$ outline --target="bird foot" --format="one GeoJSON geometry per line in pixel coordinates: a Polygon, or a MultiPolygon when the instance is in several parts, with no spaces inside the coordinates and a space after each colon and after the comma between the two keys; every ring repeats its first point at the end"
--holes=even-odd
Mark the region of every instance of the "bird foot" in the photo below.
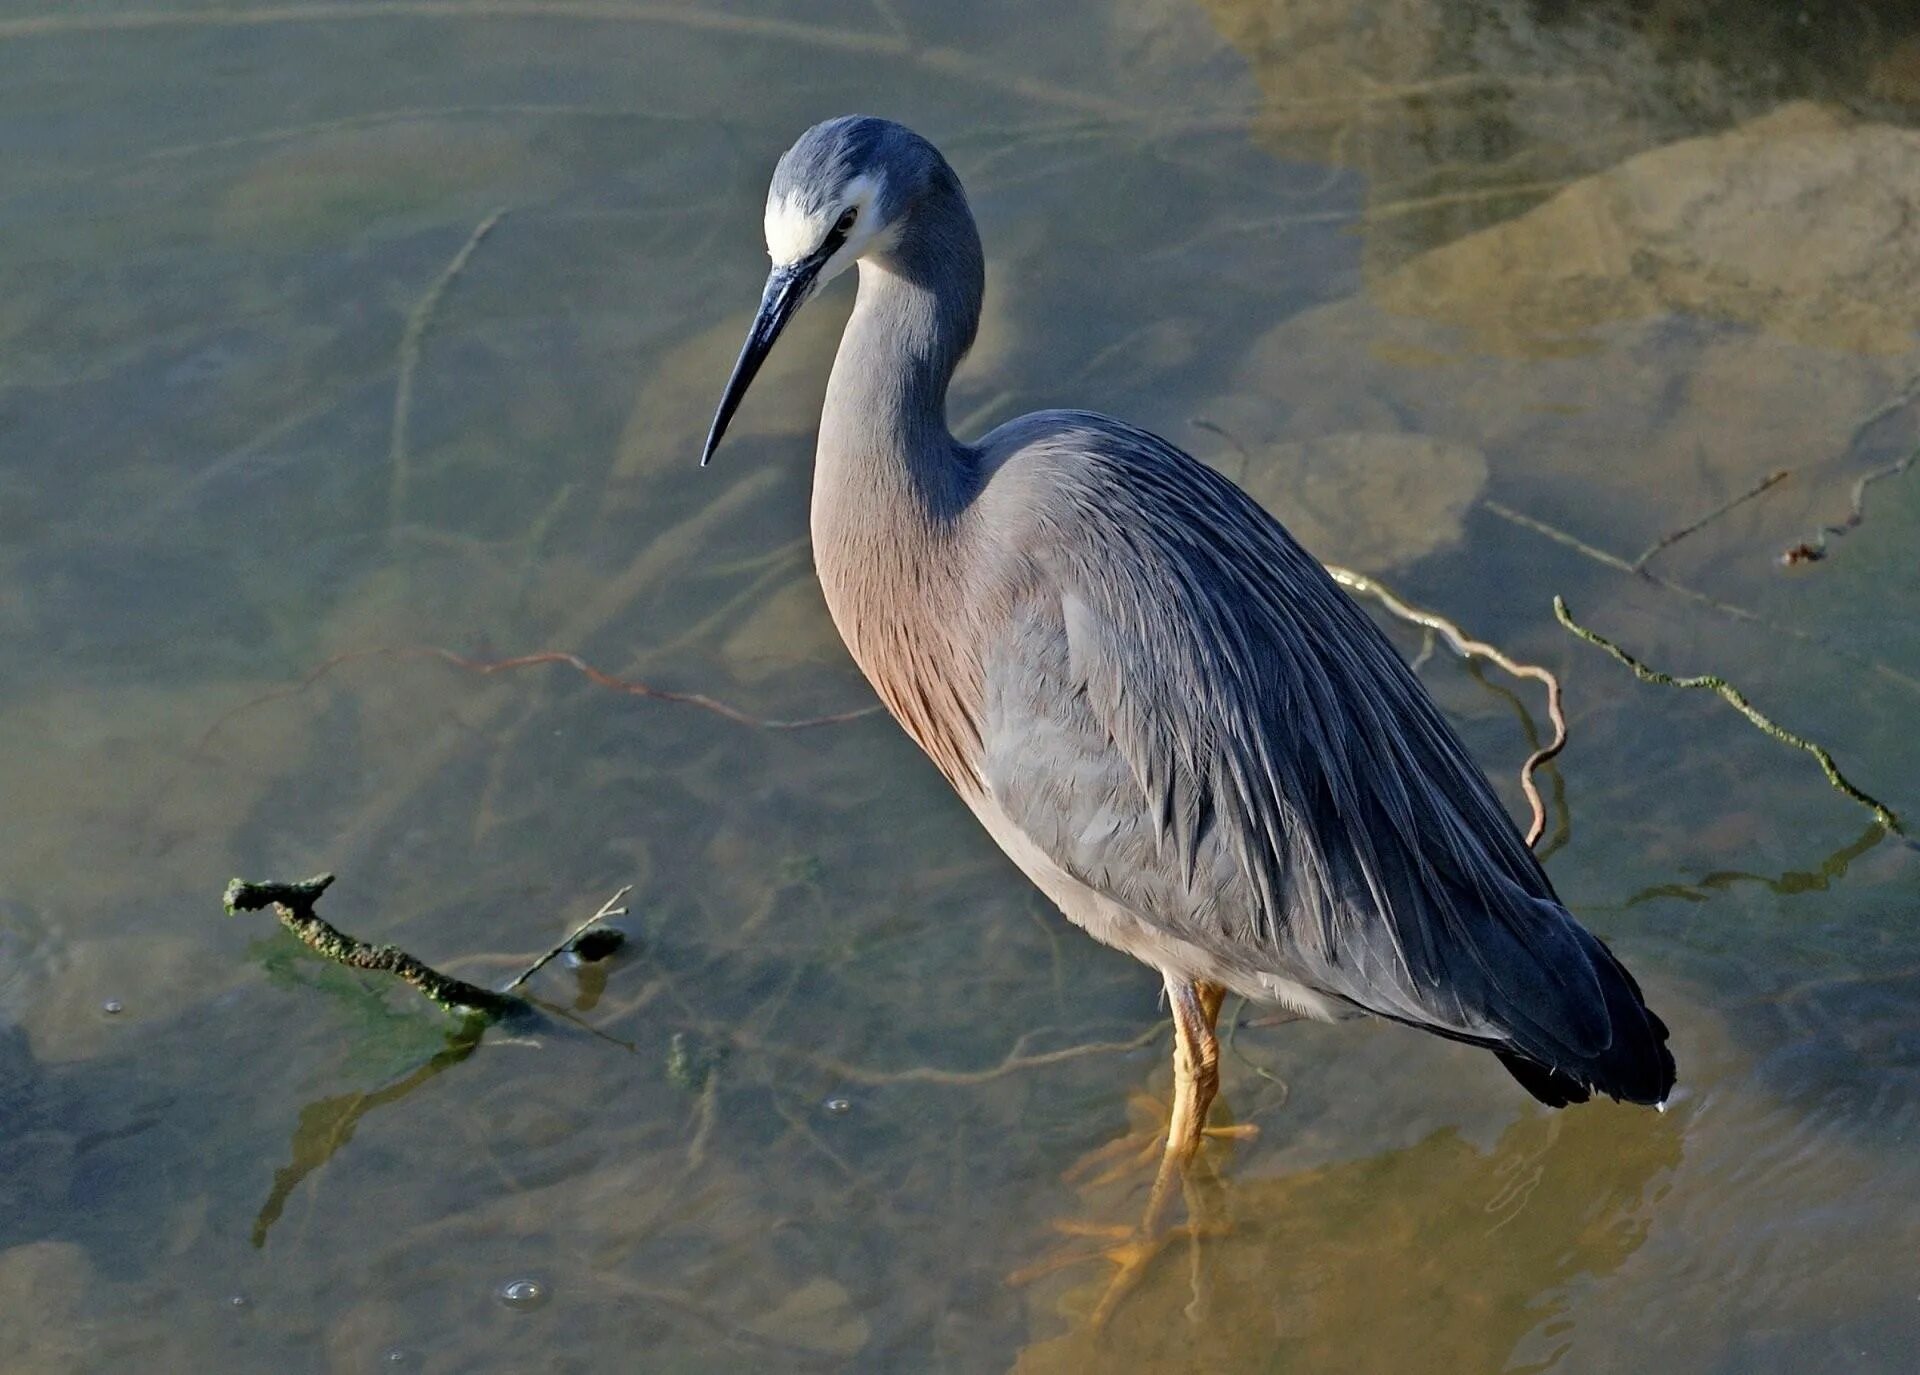
{"type": "Polygon", "coordinates": [[[1190,1247],[1228,1232],[1224,1223],[1201,1221],[1197,1208],[1199,1197],[1189,1177],[1205,1139],[1248,1140],[1259,1133],[1252,1123],[1193,1129],[1176,1141],[1170,1141],[1172,1110],[1163,1102],[1145,1093],[1129,1097],[1129,1116],[1136,1125],[1122,1137],[1082,1157],[1064,1174],[1067,1180],[1095,1189],[1157,1164],[1143,1216],[1132,1226],[1065,1219],[1053,1221],[1054,1231],[1095,1245],[1068,1246],[1008,1275],[1009,1284],[1024,1285],[1061,1270],[1091,1261],[1105,1261],[1114,1267],[1112,1277],[1087,1321],[1099,1331],[1168,1245],[1184,1239],[1190,1247]],[[1185,1196],[1188,1220],[1176,1224],[1170,1220],[1176,1199],[1185,1196]]]}
{"type": "Polygon", "coordinates": [[[1008,1284],[1022,1286],[1059,1271],[1092,1261],[1104,1261],[1114,1266],[1114,1272],[1088,1319],[1089,1326],[1097,1331],[1103,1328],[1124,1299],[1139,1284],[1156,1258],[1174,1242],[1184,1240],[1194,1246],[1204,1239],[1224,1236],[1229,1229],[1225,1224],[1190,1222],[1173,1225],[1153,1225],[1150,1220],[1139,1226],[1118,1226],[1062,1220],[1054,1222],[1054,1229],[1070,1237],[1091,1239],[1104,1243],[1090,1248],[1070,1246],[1008,1275],[1008,1284]]]}
{"type": "MultiPolygon", "coordinates": [[[[1157,1165],[1165,1149],[1171,1121],[1171,1108],[1162,1100],[1141,1092],[1129,1097],[1129,1117],[1139,1123],[1114,1140],[1081,1156],[1062,1175],[1063,1181],[1097,1189],[1157,1165]]],[[[1259,1135],[1259,1126],[1250,1123],[1202,1127],[1201,1137],[1211,1140],[1251,1140],[1259,1135]]]]}
{"type": "Polygon", "coordinates": [[[1129,1117],[1136,1127],[1121,1139],[1082,1158],[1066,1173],[1070,1181],[1089,1179],[1090,1187],[1118,1180],[1159,1157],[1141,1220],[1132,1228],[1080,1222],[1056,1223],[1058,1231],[1104,1243],[1093,1248],[1065,1249],[1009,1275],[1009,1283],[1024,1284],[1087,1260],[1106,1260],[1115,1270],[1088,1321],[1097,1332],[1144,1276],[1156,1257],[1176,1238],[1187,1238],[1196,1276],[1200,1273],[1199,1242],[1224,1230],[1202,1217],[1203,1195],[1190,1175],[1207,1139],[1246,1139],[1258,1133],[1249,1123],[1211,1128],[1204,1125],[1218,1089],[1218,1047],[1212,1030],[1226,991],[1220,987],[1167,975],[1166,984],[1175,1025],[1174,1092],[1171,1106],[1145,1094],[1129,1095],[1129,1117]],[[1175,1224],[1174,1204],[1184,1198],[1186,1221],[1175,1224]]]}

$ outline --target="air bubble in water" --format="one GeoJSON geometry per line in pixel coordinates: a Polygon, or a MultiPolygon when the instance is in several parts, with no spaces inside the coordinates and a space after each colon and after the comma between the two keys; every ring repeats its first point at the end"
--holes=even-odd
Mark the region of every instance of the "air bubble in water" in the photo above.
{"type": "Polygon", "coordinates": [[[548,1287],[541,1281],[531,1278],[518,1278],[502,1284],[497,1291],[498,1299],[508,1307],[523,1311],[535,1309],[544,1305],[549,1297],[548,1287]]]}

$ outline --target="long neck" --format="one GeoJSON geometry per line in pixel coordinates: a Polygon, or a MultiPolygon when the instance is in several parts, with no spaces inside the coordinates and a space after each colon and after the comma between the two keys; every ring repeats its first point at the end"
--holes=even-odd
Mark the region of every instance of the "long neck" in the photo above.
{"type": "Polygon", "coordinates": [[[984,281],[978,237],[956,182],[948,202],[922,197],[894,249],[879,260],[862,259],[857,301],[836,357],[823,407],[811,513],[815,559],[829,611],[854,657],[890,711],[963,795],[978,789],[980,668],[976,637],[968,633],[971,523],[963,519],[979,484],[975,453],[954,440],[946,424],[945,403],[950,377],[974,338],[984,281]]]}
{"type": "Polygon", "coordinates": [[[844,524],[904,519],[940,526],[958,515],[972,495],[971,453],[955,442],[947,426],[946,397],[951,376],[972,342],[978,323],[984,276],[979,238],[956,182],[931,191],[916,204],[892,251],[860,261],[858,296],[833,366],[823,408],[815,482],[814,519],[816,535],[841,531],[844,524]]]}

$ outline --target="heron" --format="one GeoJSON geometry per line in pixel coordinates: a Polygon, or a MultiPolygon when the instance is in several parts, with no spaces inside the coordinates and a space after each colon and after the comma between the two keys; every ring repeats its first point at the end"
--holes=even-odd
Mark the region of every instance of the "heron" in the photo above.
{"type": "Polygon", "coordinates": [[[1174,1026],[1174,1094],[1148,1218],[1199,1150],[1218,1085],[1217,1018],[1227,992],[1320,1020],[1367,1014],[1490,1051],[1532,1097],[1558,1108],[1593,1095],[1661,1106],[1676,1080],[1667,1029],[1622,963],[1569,913],[1486,779],[1392,643],[1274,517],[1226,477],[1155,434],[1094,412],[1052,409],[1015,418],[968,442],[948,428],[948,384],[975,337],[986,285],[982,244],[960,179],[932,143],[889,119],[849,115],[810,127],[776,163],[763,216],[771,272],[703,448],[704,468],[783,327],[826,283],[856,265],[858,290],[831,369],[818,429],[810,522],[816,571],[835,627],[879,698],[1007,855],[1074,925],[1159,972],[1174,1026]]]}

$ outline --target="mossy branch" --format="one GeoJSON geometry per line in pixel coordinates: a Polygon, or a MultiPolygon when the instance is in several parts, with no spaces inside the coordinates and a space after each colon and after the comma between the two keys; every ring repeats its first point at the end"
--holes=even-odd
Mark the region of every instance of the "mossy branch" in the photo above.
{"type": "Polygon", "coordinates": [[[522,999],[493,991],[441,973],[404,951],[390,945],[374,946],[342,932],[314,913],[313,906],[334,880],[334,875],[324,874],[301,883],[255,883],[235,878],[228,884],[224,899],[227,912],[253,911],[272,906],[281,925],[317,953],[347,967],[392,974],[449,1012],[462,1016],[478,1015],[491,1019],[528,1008],[522,999]]]}
{"type": "Polygon", "coordinates": [[[1606,638],[1576,623],[1563,598],[1556,595],[1552,603],[1558,621],[1575,635],[1608,653],[1643,681],[1682,688],[1712,690],[1761,731],[1779,741],[1812,754],[1833,788],[1873,812],[1880,824],[1896,834],[1905,834],[1895,812],[1848,781],[1838,768],[1830,753],[1818,744],[1784,729],[1752,705],[1739,690],[1717,675],[1678,677],[1649,667],[1606,638]]]}

